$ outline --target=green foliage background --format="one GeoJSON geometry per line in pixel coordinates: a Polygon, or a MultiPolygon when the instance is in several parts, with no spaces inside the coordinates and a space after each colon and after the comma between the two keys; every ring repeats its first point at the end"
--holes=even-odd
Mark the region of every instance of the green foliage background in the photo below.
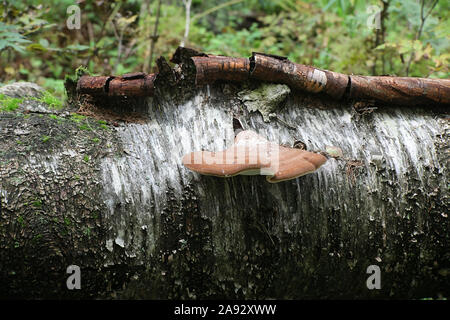
{"type": "MultiPolygon", "coordinates": [[[[254,51],[286,56],[293,61],[339,72],[369,75],[387,74],[442,78],[448,78],[448,60],[450,56],[450,45],[449,0],[439,0],[425,21],[421,33],[421,5],[425,6],[422,15],[432,8],[433,0],[383,0],[364,1],[358,0],[280,0],[276,1],[258,0],[192,0],[189,36],[185,45],[208,53],[247,57],[254,51]],[[367,25],[373,20],[373,7],[382,9],[385,4],[387,15],[383,18],[384,33],[367,25]]],[[[150,43],[157,16],[158,0],[73,1],[69,0],[0,0],[0,84],[20,80],[37,82],[58,97],[64,96],[63,81],[65,74],[72,74],[79,65],[85,65],[92,74],[119,74],[150,69],[150,43]],[[68,17],[67,8],[75,4],[81,8],[81,29],[69,30],[66,25],[68,17]]],[[[182,0],[162,0],[158,28],[158,38],[154,47],[153,61],[161,54],[168,59],[183,39],[185,28],[185,7],[182,0]]],[[[152,60],[153,72],[155,64],[152,60]]]]}

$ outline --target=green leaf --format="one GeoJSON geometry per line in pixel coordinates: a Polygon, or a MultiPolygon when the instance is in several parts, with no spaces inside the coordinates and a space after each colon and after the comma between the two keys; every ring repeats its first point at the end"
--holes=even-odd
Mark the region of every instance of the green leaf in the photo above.
{"type": "Polygon", "coordinates": [[[27,51],[34,52],[46,52],[48,51],[47,48],[46,48],[39,43],[35,43],[28,45],[26,48],[27,51]]]}
{"type": "Polygon", "coordinates": [[[5,39],[0,39],[0,51],[7,47],[8,45],[8,41],[4,40],[5,39]]]}
{"type": "Polygon", "coordinates": [[[49,47],[49,41],[47,39],[43,38],[39,40],[39,44],[46,48],[49,47]]]}
{"type": "Polygon", "coordinates": [[[86,45],[74,44],[75,45],[70,45],[65,48],[66,50],[77,51],[81,51],[89,49],[90,47],[86,45]]]}

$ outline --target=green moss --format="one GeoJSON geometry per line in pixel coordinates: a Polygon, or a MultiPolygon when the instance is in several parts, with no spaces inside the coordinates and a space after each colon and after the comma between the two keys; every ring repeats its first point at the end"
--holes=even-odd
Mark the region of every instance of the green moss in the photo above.
{"type": "Polygon", "coordinates": [[[74,75],[66,75],[65,78],[65,82],[71,82],[75,84],[78,82],[79,78],[83,76],[84,75],[91,75],[91,74],[87,68],[83,66],[79,66],[75,71],[74,75]]]}
{"type": "Polygon", "coordinates": [[[65,119],[56,115],[52,114],[48,116],[50,117],[50,118],[59,122],[61,122],[65,120],[65,119]]]}
{"type": "Polygon", "coordinates": [[[64,220],[64,222],[66,226],[70,226],[71,224],[71,222],[69,218],[65,217],[64,220]]]}
{"type": "Polygon", "coordinates": [[[89,162],[90,158],[88,155],[85,155],[83,158],[83,159],[85,162],[89,162]]]}
{"type": "Polygon", "coordinates": [[[50,107],[51,108],[56,109],[60,109],[63,107],[63,103],[59,99],[54,96],[48,91],[44,91],[41,96],[41,97],[38,98],[34,97],[31,99],[33,100],[44,103],[50,107]]]}
{"type": "Polygon", "coordinates": [[[33,201],[32,204],[34,207],[39,208],[42,206],[42,201],[40,200],[35,200],[37,201],[33,201]]]}
{"type": "Polygon", "coordinates": [[[42,234],[36,234],[38,235],[34,236],[33,240],[36,241],[42,238],[43,237],[42,234]]]}
{"type": "Polygon", "coordinates": [[[98,138],[92,138],[92,141],[95,143],[99,143],[100,141],[100,139],[98,138]]]}
{"type": "Polygon", "coordinates": [[[17,221],[23,228],[25,224],[24,225],[24,220],[22,216],[18,216],[17,221]]]}
{"type": "Polygon", "coordinates": [[[76,123],[80,123],[82,121],[86,119],[86,117],[85,116],[74,113],[72,114],[71,115],[70,120],[76,122],[76,123]]]}
{"type": "Polygon", "coordinates": [[[11,112],[16,110],[23,101],[23,99],[18,98],[14,98],[3,95],[5,94],[0,94],[0,111],[5,112],[11,112]]]}
{"type": "Polygon", "coordinates": [[[80,126],[79,124],[79,129],[82,130],[90,131],[92,130],[89,126],[88,124],[81,124],[80,126]]]}
{"type": "Polygon", "coordinates": [[[106,130],[108,129],[107,122],[104,120],[98,120],[99,127],[106,130]]]}
{"type": "Polygon", "coordinates": [[[78,81],[80,77],[82,77],[84,75],[92,75],[87,68],[83,66],[79,66],[75,71],[75,81],[78,81]]]}
{"type": "Polygon", "coordinates": [[[81,76],[86,75],[90,75],[90,72],[85,67],[81,66],[75,70],[75,74],[73,75],[67,75],[65,76],[64,85],[65,91],[66,89],[67,101],[68,105],[74,107],[78,105],[78,101],[77,94],[76,90],[77,84],[81,76]]]}

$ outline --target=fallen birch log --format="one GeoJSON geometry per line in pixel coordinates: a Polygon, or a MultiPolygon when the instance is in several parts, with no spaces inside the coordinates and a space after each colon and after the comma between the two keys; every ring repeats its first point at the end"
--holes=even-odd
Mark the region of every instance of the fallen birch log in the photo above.
{"type": "MultiPolygon", "coordinates": [[[[283,90],[284,105],[274,105],[269,123],[245,104],[259,96],[262,83],[249,79],[245,89],[239,82],[220,82],[200,87],[195,86],[195,60],[188,56],[174,70],[160,62],[160,71],[152,85],[149,76],[108,78],[110,86],[113,81],[133,83],[132,87],[118,85],[116,91],[107,91],[103,81],[91,92],[113,93],[118,95],[99,98],[103,108],[117,107],[116,112],[138,109],[146,117],[144,122],[100,122],[96,119],[47,109],[51,114],[29,111],[32,101],[25,101],[17,111],[0,113],[0,297],[67,298],[186,298],[292,299],[309,298],[417,298],[449,296],[449,227],[448,212],[449,130],[448,113],[442,113],[432,98],[426,98],[425,106],[406,108],[391,106],[361,113],[348,101],[295,92],[269,84],[274,91],[283,90]],[[189,170],[181,163],[184,155],[201,150],[222,151],[233,143],[236,118],[246,130],[252,130],[269,141],[288,146],[299,145],[311,151],[328,151],[328,159],[317,171],[301,177],[272,184],[262,176],[239,176],[224,178],[202,175],[189,170]],[[75,264],[81,272],[81,289],[69,290],[67,269],[75,264]],[[381,271],[381,289],[374,289],[368,282],[373,265],[381,271]],[[134,93],[137,82],[138,92],[154,96],[135,100],[119,96],[134,93]]],[[[83,77],[78,84],[81,93],[89,82],[83,77]]],[[[262,103],[270,104],[272,95],[266,94],[262,103]]]]}

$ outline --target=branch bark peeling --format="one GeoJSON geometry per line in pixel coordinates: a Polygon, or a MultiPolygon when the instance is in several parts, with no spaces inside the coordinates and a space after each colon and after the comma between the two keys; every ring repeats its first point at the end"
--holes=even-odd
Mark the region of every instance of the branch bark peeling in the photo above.
{"type": "MultiPolygon", "coordinates": [[[[175,54],[178,58],[171,60],[178,63],[185,63],[178,57],[182,51],[186,51],[191,57],[189,62],[195,66],[195,76],[196,84],[200,86],[210,84],[219,81],[226,81],[243,82],[251,79],[289,85],[292,89],[317,94],[323,93],[337,100],[373,100],[383,103],[398,105],[412,106],[428,104],[450,105],[450,79],[435,79],[404,77],[348,75],[294,63],[283,57],[259,53],[253,53],[250,58],[238,58],[203,54],[190,49],[179,48],[175,54]]],[[[154,92],[154,84],[157,74],[136,73],[119,77],[91,76],[82,76],[78,84],[78,92],[94,95],[152,96],[154,92]]]]}

